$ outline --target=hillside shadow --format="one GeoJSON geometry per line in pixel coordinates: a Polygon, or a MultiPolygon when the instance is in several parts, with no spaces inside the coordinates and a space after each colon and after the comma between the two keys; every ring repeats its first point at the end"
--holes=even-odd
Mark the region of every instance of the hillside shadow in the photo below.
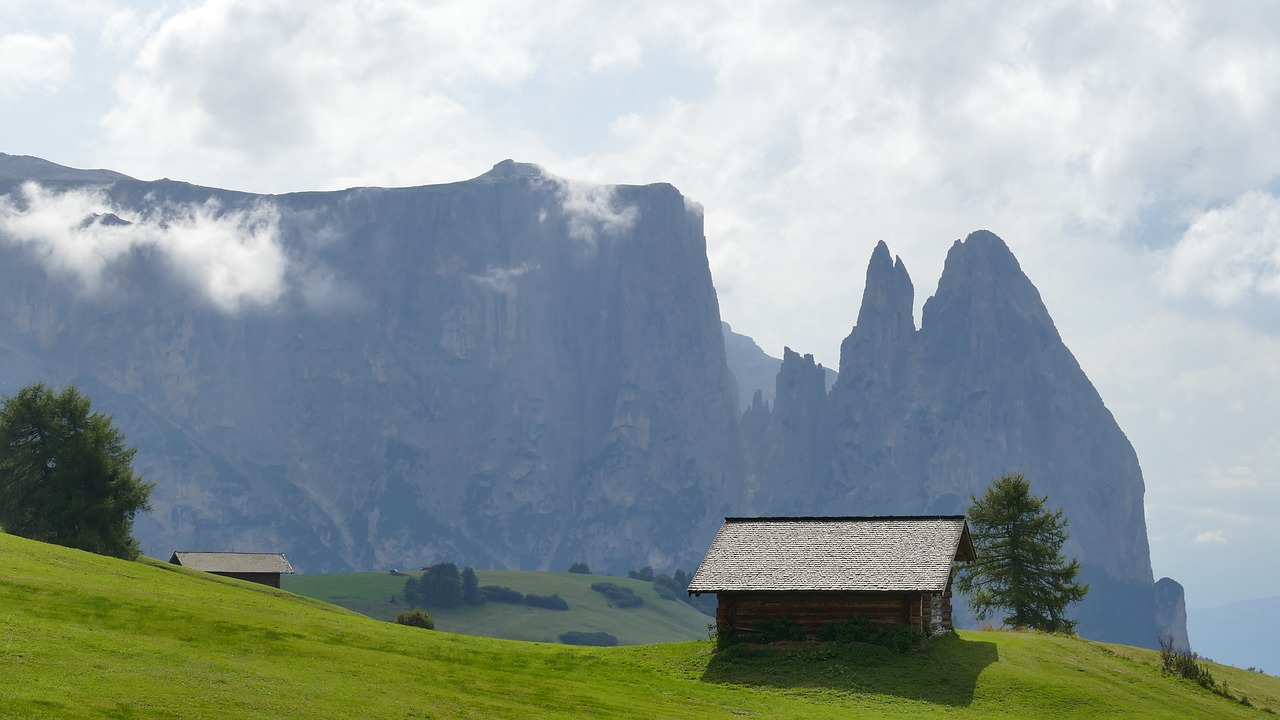
{"type": "Polygon", "coordinates": [[[978,678],[985,668],[999,659],[996,643],[961,639],[958,635],[934,639],[924,649],[901,654],[879,646],[860,644],[777,643],[770,645],[737,645],[715,653],[702,676],[703,682],[794,690],[809,689],[850,693],[887,695],[948,706],[966,706],[972,703],[978,678]]]}

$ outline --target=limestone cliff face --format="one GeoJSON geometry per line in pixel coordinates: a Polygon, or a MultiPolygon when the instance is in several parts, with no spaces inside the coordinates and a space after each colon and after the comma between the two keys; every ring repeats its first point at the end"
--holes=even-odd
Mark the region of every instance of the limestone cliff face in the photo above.
{"type": "MultiPolygon", "coordinates": [[[[478,179],[448,185],[262,197],[168,182],[142,182],[112,175],[61,180],[60,190],[95,182],[126,217],[160,207],[215,201],[223,213],[267,203],[276,211],[292,284],[274,302],[229,312],[206,303],[153,252],[143,248],[111,266],[109,288],[83,293],[28,246],[0,240],[0,391],[38,380],[79,384],[139,448],[136,466],[156,486],[152,511],[136,527],[149,554],[166,555],[175,549],[282,550],[305,572],[409,566],[440,559],[493,568],[562,569],[575,560],[612,571],[645,565],[692,568],[724,515],[737,512],[745,492],[737,390],[725,360],[718,308],[706,257],[701,214],[669,185],[605,188],[567,184],[532,166],[506,161],[478,179]]],[[[0,172],[0,195],[19,192],[0,172]]]]}
{"type": "Polygon", "coordinates": [[[1156,623],[1161,636],[1171,638],[1176,648],[1186,651],[1192,650],[1188,635],[1184,588],[1179,582],[1165,576],[1155,583],[1156,623]]]}
{"type": "MultiPolygon", "coordinates": [[[[1002,240],[983,230],[952,246],[936,293],[925,304],[921,329],[913,327],[913,286],[900,260],[892,261],[883,242],[876,248],[868,268],[866,289],[857,324],[842,345],[839,378],[822,405],[827,418],[808,453],[825,458],[825,468],[813,472],[823,482],[805,495],[813,500],[795,509],[761,491],[754,497],[769,503],[752,506],[760,514],[792,509],[827,514],[963,513],[971,494],[981,494],[993,478],[1019,471],[1031,479],[1033,491],[1066,510],[1071,538],[1064,551],[1080,559],[1092,592],[1077,610],[1082,634],[1148,646],[1156,639],[1155,605],[1143,506],[1144,483],[1135,452],[1055,329],[1040,296],[1002,240]]],[[[815,405],[811,388],[792,390],[780,373],[775,407],[815,405]]],[[[762,457],[804,444],[792,433],[771,423],[762,457]]],[[[756,463],[755,481],[760,488],[782,487],[790,481],[778,466],[756,463]]]]}

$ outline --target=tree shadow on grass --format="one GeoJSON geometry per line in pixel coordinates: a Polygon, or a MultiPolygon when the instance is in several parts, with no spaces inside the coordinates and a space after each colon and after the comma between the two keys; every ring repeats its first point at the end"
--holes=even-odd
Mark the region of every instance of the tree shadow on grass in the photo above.
{"type": "Polygon", "coordinates": [[[999,659],[996,643],[968,640],[952,635],[934,639],[921,649],[901,654],[880,646],[864,644],[777,643],[769,645],[736,645],[715,653],[701,679],[706,682],[796,690],[810,689],[827,692],[886,695],[950,706],[966,706],[972,703],[978,677],[985,668],[999,659]]]}

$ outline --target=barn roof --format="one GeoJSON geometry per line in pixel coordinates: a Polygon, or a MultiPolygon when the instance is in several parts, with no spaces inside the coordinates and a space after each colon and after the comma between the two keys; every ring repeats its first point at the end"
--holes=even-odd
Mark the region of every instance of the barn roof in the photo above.
{"type": "Polygon", "coordinates": [[[294,570],[285,556],[281,553],[206,552],[188,552],[178,551],[173,553],[170,563],[197,570],[214,573],[270,573],[293,574],[294,570]]]}
{"type": "Polygon", "coordinates": [[[950,579],[952,562],[973,560],[975,555],[964,516],[881,516],[877,517],[828,517],[726,518],[689,585],[689,592],[778,591],[907,591],[944,592],[950,579]]]}

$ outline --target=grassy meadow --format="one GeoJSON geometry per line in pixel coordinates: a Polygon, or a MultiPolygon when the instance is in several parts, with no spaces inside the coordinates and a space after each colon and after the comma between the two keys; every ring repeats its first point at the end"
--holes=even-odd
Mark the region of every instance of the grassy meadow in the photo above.
{"type": "MultiPolygon", "coordinates": [[[[587,648],[476,637],[399,626],[291,593],[213,577],[155,561],[125,562],[0,534],[0,717],[7,718],[526,718],[1064,718],[1263,718],[1266,712],[1159,673],[1155,652],[1033,633],[966,632],[934,642],[921,651],[898,656],[876,646],[741,646],[716,654],[707,640],[614,648],[587,648]]],[[[1214,676],[1261,707],[1280,710],[1280,678],[1213,665],[1214,676]]]]}
{"type": "MultiPolygon", "coordinates": [[[[650,582],[618,577],[565,573],[502,571],[476,571],[480,585],[502,585],[524,594],[559,595],[569,603],[569,611],[557,611],[496,602],[450,609],[424,608],[434,619],[438,630],[471,635],[529,641],[556,642],[561,633],[575,630],[607,632],[617,637],[621,645],[649,644],[706,638],[713,619],[682,602],[661,599],[650,582]],[[604,595],[591,589],[591,583],[608,582],[627,587],[645,600],[643,606],[632,608],[612,608],[604,595]]],[[[283,589],[342,606],[377,619],[390,620],[408,608],[402,597],[406,578],[385,573],[351,573],[347,574],[285,576],[282,580],[283,589]]]]}

